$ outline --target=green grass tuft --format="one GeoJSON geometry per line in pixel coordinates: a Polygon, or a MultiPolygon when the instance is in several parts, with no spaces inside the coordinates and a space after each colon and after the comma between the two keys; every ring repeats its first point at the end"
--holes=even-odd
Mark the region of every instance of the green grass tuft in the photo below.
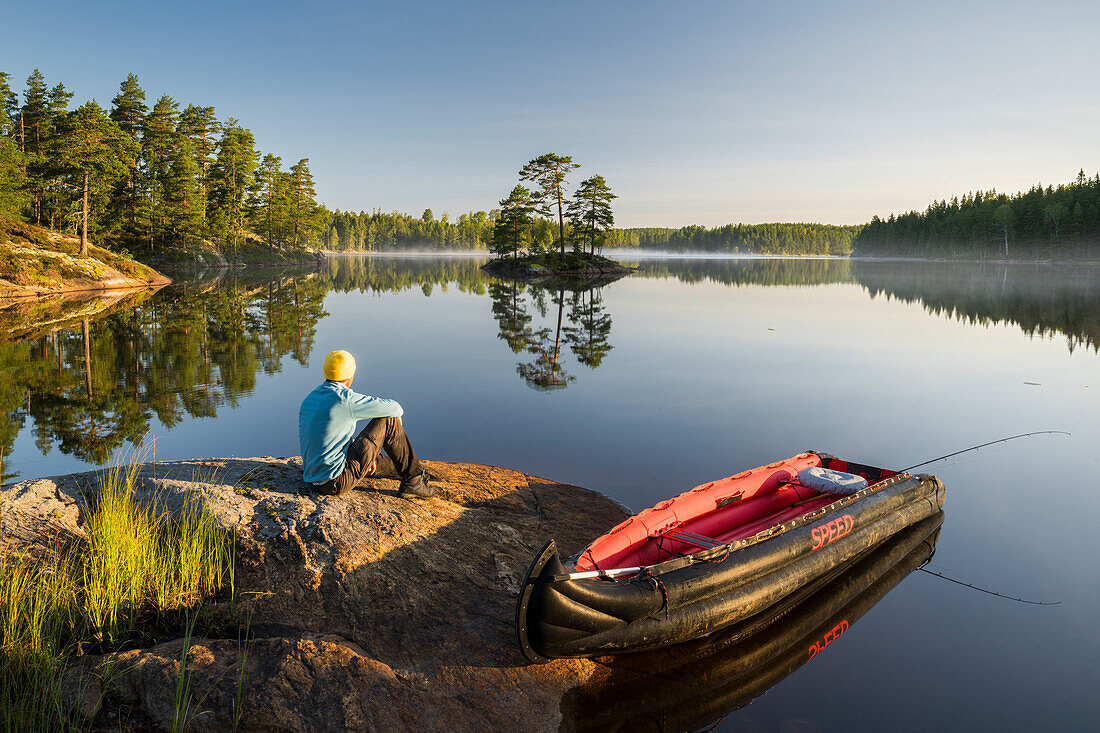
{"type": "Polygon", "coordinates": [[[231,536],[218,528],[204,504],[194,499],[173,515],[135,501],[132,489],[138,466],[112,468],[101,481],[101,489],[86,525],[88,542],[57,549],[42,558],[0,556],[0,731],[41,731],[73,728],[75,724],[62,701],[60,682],[70,658],[91,642],[106,650],[123,640],[143,620],[170,611],[192,609],[222,588],[233,586],[233,544],[231,536]]]}

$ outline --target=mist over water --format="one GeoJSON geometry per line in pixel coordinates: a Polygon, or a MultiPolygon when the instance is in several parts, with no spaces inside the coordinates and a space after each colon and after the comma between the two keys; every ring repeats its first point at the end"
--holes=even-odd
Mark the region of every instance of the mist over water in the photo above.
{"type": "Polygon", "coordinates": [[[716,730],[1089,729],[1100,714],[1093,688],[1100,651],[1100,572],[1093,561],[1100,497],[1088,479],[1097,470],[1100,430],[1100,269],[1088,267],[815,259],[623,256],[642,268],[628,278],[593,288],[496,280],[479,271],[480,258],[424,255],[337,257],[317,269],[225,273],[188,277],[140,302],[123,302],[96,318],[54,313],[45,325],[0,309],[0,404],[8,417],[0,428],[6,481],[93,468],[143,443],[161,459],[235,455],[297,455],[296,415],[300,399],[319,382],[324,353],[342,347],[357,355],[356,390],[400,400],[416,450],[426,458],[502,465],[603,491],[637,510],[698,484],[812,448],[886,467],[899,467],[1010,434],[1047,429],[1068,430],[1072,437],[1017,440],[924,468],[947,484],[946,514],[931,568],[1011,595],[1064,601],[1060,606],[1035,608],[992,598],[917,572],[899,581],[837,638],[745,708],[724,718],[716,730]]]}

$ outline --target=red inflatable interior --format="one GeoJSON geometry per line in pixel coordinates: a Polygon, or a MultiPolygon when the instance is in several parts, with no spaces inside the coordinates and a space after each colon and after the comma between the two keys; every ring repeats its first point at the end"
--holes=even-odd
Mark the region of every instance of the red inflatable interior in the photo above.
{"type": "MultiPolygon", "coordinates": [[[[632,516],[596,540],[582,552],[577,562],[578,571],[652,565],[677,556],[692,554],[747,537],[815,510],[836,500],[838,496],[817,492],[797,484],[797,474],[802,469],[823,465],[821,458],[813,453],[804,453],[797,456],[699,486],[632,516]]],[[[894,471],[833,459],[824,467],[862,476],[872,483],[896,474],[894,471]]]]}

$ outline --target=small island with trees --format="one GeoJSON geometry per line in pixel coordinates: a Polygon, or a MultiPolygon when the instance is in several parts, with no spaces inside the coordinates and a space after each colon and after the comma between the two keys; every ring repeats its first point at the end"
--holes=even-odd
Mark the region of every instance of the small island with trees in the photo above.
{"type": "Polygon", "coordinates": [[[530,279],[563,276],[592,278],[616,277],[629,273],[633,269],[598,254],[613,229],[612,199],[616,198],[602,175],[594,175],[580,183],[570,199],[564,192],[567,173],[580,167],[571,157],[548,153],[532,159],[519,172],[521,182],[500,203],[500,211],[493,228],[490,249],[497,257],[484,265],[483,269],[493,275],[530,279]],[[556,215],[556,240],[553,220],[556,215]],[[531,188],[524,186],[523,181],[531,183],[531,188]],[[566,252],[567,240],[572,247],[566,252]]]}

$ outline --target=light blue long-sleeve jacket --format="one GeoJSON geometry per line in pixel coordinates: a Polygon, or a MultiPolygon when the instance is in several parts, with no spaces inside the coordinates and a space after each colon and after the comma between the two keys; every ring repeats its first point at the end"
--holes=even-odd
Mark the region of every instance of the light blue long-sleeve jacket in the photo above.
{"type": "Polygon", "coordinates": [[[299,434],[304,480],[311,483],[325,482],[339,476],[345,465],[348,447],[355,434],[356,421],[377,418],[402,416],[403,410],[397,401],[359,394],[339,382],[326,381],[309,393],[302,403],[299,412],[299,434]]]}

